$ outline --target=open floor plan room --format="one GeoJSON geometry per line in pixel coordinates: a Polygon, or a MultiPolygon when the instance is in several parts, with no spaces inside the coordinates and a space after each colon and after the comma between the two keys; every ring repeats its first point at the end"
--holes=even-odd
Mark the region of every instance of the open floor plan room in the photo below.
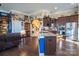
{"type": "Polygon", "coordinates": [[[70,3],[0,3],[0,56],[79,56],[79,4],[77,3],[72,3],[74,4],[70,3]]]}

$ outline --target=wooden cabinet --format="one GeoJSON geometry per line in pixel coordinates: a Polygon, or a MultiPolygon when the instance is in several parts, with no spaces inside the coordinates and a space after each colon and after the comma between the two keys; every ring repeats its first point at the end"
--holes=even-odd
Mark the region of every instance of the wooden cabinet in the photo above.
{"type": "Polygon", "coordinates": [[[49,17],[44,17],[43,20],[43,26],[49,26],[50,28],[51,24],[51,18],[49,17]]]}
{"type": "Polygon", "coordinates": [[[8,33],[8,17],[6,16],[0,16],[0,34],[4,34],[8,33]]]}
{"type": "Polygon", "coordinates": [[[59,24],[66,24],[68,22],[78,22],[78,15],[73,15],[69,16],[59,17],[57,21],[56,19],[56,23],[59,24]]]}
{"type": "Polygon", "coordinates": [[[27,37],[31,36],[30,35],[30,26],[29,17],[28,16],[24,16],[24,27],[26,34],[27,37]]]}
{"type": "Polygon", "coordinates": [[[26,36],[30,36],[30,23],[29,22],[25,22],[24,24],[24,28],[26,33],[26,36]]]}
{"type": "Polygon", "coordinates": [[[49,55],[47,56],[51,55],[55,55],[56,53],[56,36],[45,36],[44,43],[45,41],[45,55],[49,55]]]}
{"type": "Polygon", "coordinates": [[[62,25],[66,24],[66,17],[59,17],[56,22],[58,23],[56,24],[62,25]]]}

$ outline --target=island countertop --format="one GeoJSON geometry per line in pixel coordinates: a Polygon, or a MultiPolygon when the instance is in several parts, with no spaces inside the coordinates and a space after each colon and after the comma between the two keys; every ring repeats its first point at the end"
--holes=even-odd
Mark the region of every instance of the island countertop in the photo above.
{"type": "Polygon", "coordinates": [[[55,36],[57,35],[48,31],[43,31],[42,34],[43,32],[44,36],[48,36],[47,37],[51,36],[55,36]]]}

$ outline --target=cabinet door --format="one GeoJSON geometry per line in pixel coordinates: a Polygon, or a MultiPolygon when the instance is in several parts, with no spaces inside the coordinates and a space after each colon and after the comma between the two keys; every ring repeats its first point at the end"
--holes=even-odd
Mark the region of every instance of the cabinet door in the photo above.
{"type": "Polygon", "coordinates": [[[26,31],[26,36],[29,37],[30,35],[30,31],[26,31]]]}
{"type": "Polygon", "coordinates": [[[6,16],[0,16],[0,34],[4,34],[8,33],[8,17],[6,16]]]}
{"type": "Polygon", "coordinates": [[[56,49],[56,37],[51,37],[53,38],[45,38],[45,55],[55,55],[56,49]]]}

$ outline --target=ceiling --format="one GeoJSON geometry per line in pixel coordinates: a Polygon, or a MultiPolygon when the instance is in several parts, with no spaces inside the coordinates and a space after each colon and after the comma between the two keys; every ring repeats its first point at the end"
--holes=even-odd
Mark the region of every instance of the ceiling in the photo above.
{"type": "Polygon", "coordinates": [[[31,13],[41,10],[47,10],[53,12],[51,13],[55,12],[69,9],[70,8],[74,8],[72,7],[77,6],[77,4],[67,3],[2,3],[2,6],[1,4],[0,9],[7,10],[7,11],[10,10],[15,10],[19,11],[30,14],[31,13]]]}

